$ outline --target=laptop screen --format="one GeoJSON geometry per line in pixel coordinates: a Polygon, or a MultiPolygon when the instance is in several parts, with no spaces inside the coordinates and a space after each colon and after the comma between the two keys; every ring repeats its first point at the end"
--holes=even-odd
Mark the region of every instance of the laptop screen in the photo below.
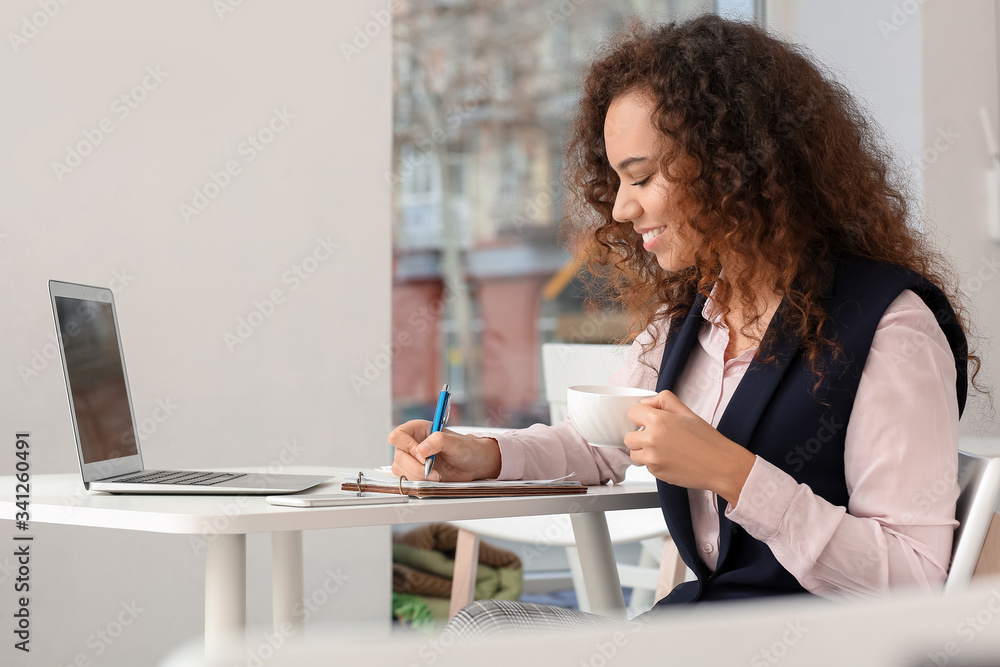
{"type": "Polygon", "coordinates": [[[111,303],[65,297],[55,296],[57,318],[64,349],[66,367],[84,463],[93,463],[138,454],[124,372],[111,303]]]}

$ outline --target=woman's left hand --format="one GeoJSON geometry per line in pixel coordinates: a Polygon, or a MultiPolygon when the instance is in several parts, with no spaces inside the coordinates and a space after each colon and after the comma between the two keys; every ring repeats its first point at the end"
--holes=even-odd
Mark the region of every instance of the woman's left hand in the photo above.
{"type": "Polygon", "coordinates": [[[643,429],[625,435],[625,444],[631,451],[631,460],[638,465],[644,465],[655,477],[668,483],[688,488],[705,489],[714,492],[735,506],[756,457],[743,447],[727,438],[692,411],[671,391],[661,391],[657,395],[644,399],[628,412],[628,418],[643,429]]]}

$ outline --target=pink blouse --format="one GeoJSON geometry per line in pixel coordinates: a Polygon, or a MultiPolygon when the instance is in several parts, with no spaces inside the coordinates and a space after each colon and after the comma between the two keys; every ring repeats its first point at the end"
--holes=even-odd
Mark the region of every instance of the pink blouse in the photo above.
{"type": "MultiPolygon", "coordinates": [[[[833,505],[767,461],[757,458],[735,507],[729,505],[725,514],[770,547],[777,560],[810,592],[828,598],[883,598],[891,589],[914,586],[927,591],[940,588],[945,580],[956,523],[958,423],[958,406],[955,392],[956,372],[952,352],[930,309],[909,289],[894,300],[879,322],[846,430],[845,473],[850,500],[847,508],[833,505]]],[[[588,446],[568,420],[554,426],[536,425],[497,436],[502,458],[501,479],[555,478],[573,471],[583,484],[621,482],[631,461],[626,451],[588,446]]],[[[695,413],[716,427],[755,353],[752,349],[727,362],[723,359],[729,335],[719,318],[712,316],[710,299],[703,310],[707,321],[699,333],[699,342],[677,383],[675,393],[695,413]]],[[[719,520],[715,493],[690,489],[692,521],[701,559],[711,569],[716,568],[719,546],[719,520]]],[[[653,336],[647,331],[634,342],[624,364],[612,377],[610,384],[655,389],[664,340],[658,340],[645,359],[652,367],[640,363],[641,345],[653,336]]],[[[800,447],[785,458],[790,466],[810,460],[810,451],[800,447]]],[[[830,424],[831,429],[843,428],[843,424],[830,424]]]]}

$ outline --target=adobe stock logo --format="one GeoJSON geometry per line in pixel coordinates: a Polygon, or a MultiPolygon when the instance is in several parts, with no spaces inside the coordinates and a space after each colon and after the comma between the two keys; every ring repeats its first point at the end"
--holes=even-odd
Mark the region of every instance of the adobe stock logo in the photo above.
{"type": "Polygon", "coordinates": [[[797,445],[785,455],[785,461],[795,473],[802,470],[806,462],[810,461],[822,449],[823,445],[833,439],[846,425],[834,414],[829,413],[821,418],[820,425],[815,436],[810,438],[801,445],[797,445]]]}
{"type": "Polygon", "coordinates": [[[325,237],[317,237],[316,244],[309,253],[288,268],[281,276],[281,283],[291,286],[287,293],[280,288],[272,289],[264,299],[253,299],[253,308],[244,316],[238,317],[234,331],[223,332],[223,341],[229,351],[233,352],[245,342],[277,312],[279,307],[286,303],[290,293],[294,293],[333,256],[333,251],[340,248],[340,244],[332,241],[330,234],[325,237]]]}
{"type": "Polygon", "coordinates": [[[22,16],[19,34],[11,31],[6,34],[14,54],[18,54],[21,48],[38,35],[40,30],[48,25],[51,19],[60,13],[63,6],[68,4],[71,0],[38,0],[37,4],[41,11],[37,11],[30,15],[22,16]]]}
{"type": "Polygon", "coordinates": [[[776,664],[789,652],[790,648],[796,645],[809,630],[800,620],[792,621],[785,621],[783,634],[769,646],[761,650],[751,658],[750,663],[752,667],[765,667],[776,664]]]}
{"type": "Polygon", "coordinates": [[[354,57],[359,55],[371,44],[372,40],[376,38],[385,30],[390,29],[391,17],[401,12],[407,7],[407,3],[402,0],[390,0],[384,9],[374,10],[369,13],[372,19],[366,22],[363,28],[355,25],[352,43],[341,41],[339,46],[343,56],[349,64],[354,57]]]}
{"type": "Polygon", "coordinates": [[[258,131],[248,135],[237,145],[236,153],[242,157],[243,163],[236,159],[230,159],[217,171],[209,171],[207,180],[192,189],[193,195],[191,200],[182,202],[178,206],[179,213],[185,223],[190,223],[193,218],[199,215],[230,186],[235,176],[243,172],[244,165],[252,162],[275,141],[276,137],[286,130],[295,116],[284,106],[280,109],[272,107],[272,115],[258,131]]]}

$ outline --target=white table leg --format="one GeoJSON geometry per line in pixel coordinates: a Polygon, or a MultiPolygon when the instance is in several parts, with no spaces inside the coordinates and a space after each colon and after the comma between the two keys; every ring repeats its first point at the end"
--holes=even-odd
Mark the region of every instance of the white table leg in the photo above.
{"type": "Polygon", "coordinates": [[[616,618],[626,619],[626,611],[612,545],[604,512],[584,512],[570,515],[591,612],[616,618]]]}
{"type": "Polygon", "coordinates": [[[273,627],[275,632],[282,632],[286,623],[291,626],[290,632],[298,633],[303,627],[301,612],[297,617],[294,611],[297,605],[301,611],[304,598],[303,569],[303,543],[301,531],[272,532],[272,589],[273,627]]]}
{"type": "Polygon", "coordinates": [[[205,645],[207,654],[226,646],[233,641],[245,638],[246,626],[246,534],[219,534],[208,540],[206,559],[205,598],[205,645]]]}

